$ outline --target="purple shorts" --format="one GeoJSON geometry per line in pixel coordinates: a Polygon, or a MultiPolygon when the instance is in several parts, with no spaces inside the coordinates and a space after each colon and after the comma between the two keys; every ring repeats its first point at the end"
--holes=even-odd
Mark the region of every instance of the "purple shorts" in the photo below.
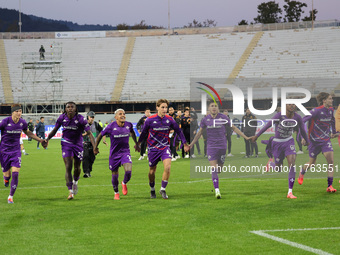
{"type": "Polygon", "coordinates": [[[296,152],[294,138],[292,138],[286,141],[278,141],[274,138],[272,142],[272,153],[275,160],[275,164],[280,165],[278,164],[282,164],[286,156],[291,155],[296,155],[296,152]]]}
{"type": "Polygon", "coordinates": [[[160,160],[164,160],[169,158],[170,159],[172,158],[170,150],[170,148],[168,147],[162,150],[155,149],[153,150],[148,150],[149,166],[152,167],[157,165],[160,160]]]}
{"type": "Polygon", "coordinates": [[[109,161],[109,167],[112,172],[117,172],[120,166],[126,163],[132,163],[131,157],[130,153],[125,153],[118,156],[119,157],[111,158],[110,156],[109,161]]]}
{"type": "Polygon", "coordinates": [[[0,158],[1,167],[3,172],[7,172],[12,167],[21,168],[21,152],[20,150],[17,152],[13,152],[9,154],[7,153],[1,153],[0,158]]]}
{"type": "Polygon", "coordinates": [[[62,152],[62,156],[63,158],[67,157],[71,157],[78,158],[81,162],[83,159],[83,146],[76,145],[64,142],[61,143],[62,152]]]}
{"type": "Polygon", "coordinates": [[[309,157],[312,158],[316,158],[322,151],[322,153],[329,152],[333,152],[333,149],[331,141],[327,141],[322,143],[318,143],[314,142],[311,141],[308,147],[309,153],[309,157]]]}
{"type": "Polygon", "coordinates": [[[226,149],[208,148],[207,147],[207,152],[208,160],[211,161],[217,160],[218,164],[224,164],[226,155],[226,149]]]}

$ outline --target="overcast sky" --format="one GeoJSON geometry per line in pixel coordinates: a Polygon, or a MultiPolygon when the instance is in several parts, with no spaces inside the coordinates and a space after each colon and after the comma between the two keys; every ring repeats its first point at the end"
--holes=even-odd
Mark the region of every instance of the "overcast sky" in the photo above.
{"type": "MultiPolygon", "coordinates": [[[[168,27],[168,1],[170,1],[170,23],[171,27],[182,27],[195,19],[201,22],[206,19],[212,19],[216,21],[218,26],[233,26],[243,19],[251,22],[257,15],[257,5],[263,2],[267,2],[270,0],[52,0],[21,0],[21,11],[26,14],[30,14],[46,18],[71,21],[80,24],[108,24],[114,26],[121,23],[125,23],[133,25],[143,20],[149,25],[154,25],[168,27]]],[[[319,12],[317,15],[317,20],[340,19],[340,0],[314,0],[314,6],[319,12]]],[[[0,0],[0,7],[19,10],[19,0],[0,0]]],[[[308,15],[312,5],[312,0],[299,0],[308,4],[303,17],[308,15]]],[[[283,10],[284,0],[276,0],[283,10]]]]}

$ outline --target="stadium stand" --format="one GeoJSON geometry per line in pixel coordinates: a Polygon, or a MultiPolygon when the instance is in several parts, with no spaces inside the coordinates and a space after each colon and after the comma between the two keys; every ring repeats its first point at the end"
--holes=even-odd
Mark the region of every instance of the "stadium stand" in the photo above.
{"type": "MultiPolygon", "coordinates": [[[[87,38],[85,39],[59,39],[58,42],[62,44],[62,60],[63,82],[63,100],[67,101],[71,100],[79,102],[95,102],[110,101],[112,90],[116,81],[127,38],[87,38]]],[[[25,52],[38,52],[40,45],[45,45],[46,53],[50,52],[48,48],[54,41],[43,39],[33,39],[31,40],[24,40],[24,42],[20,42],[16,40],[4,40],[5,44],[11,79],[14,95],[14,100],[19,102],[23,95],[22,84],[21,55],[25,52]]]]}
{"type": "Polygon", "coordinates": [[[13,98],[11,85],[10,80],[9,70],[7,61],[5,48],[3,40],[0,40],[0,84],[0,88],[3,93],[0,93],[0,102],[14,103],[13,102],[13,98]]]}
{"type": "MultiPolygon", "coordinates": [[[[338,91],[335,84],[331,80],[339,79],[340,53],[339,43],[340,39],[340,29],[336,27],[327,27],[313,29],[287,30],[256,32],[160,36],[120,37],[64,39],[47,39],[3,40],[7,58],[10,81],[13,92],[14,102],[19,102],[24,96],[21,80],[22,78],[21,57],[23,53],[32,52],[38,52],[40,45],[44,45],[47,53],[53,40],[62,43],[63,100],[68,101],[102,103],[106,101],[121,101],[128,102],[153,101],[158,98],[165,97],[172,101],[189,101],[189,90],[190,78],[237,78],[235,83],[242,87],[250,84],[242,81],[252,79],[260,89],[257,95],[271,96],[271,91],[265,89],[269,83],[262,78],[274,79],[278,84],[284,79],[294,79],[294,85],[309,88],[316,94],[321,84],[329,89],[338,91]],[[253,40],[257,34],[259,39],[253,40]],[[261,78],[261,83],[255,80],[261,78]],[[246,59],[240,58],[246,55],[246,59]]],[[[4,89],[3,78],[0,83],[0,100],[10,102],[3,93],[4,89]]]]}

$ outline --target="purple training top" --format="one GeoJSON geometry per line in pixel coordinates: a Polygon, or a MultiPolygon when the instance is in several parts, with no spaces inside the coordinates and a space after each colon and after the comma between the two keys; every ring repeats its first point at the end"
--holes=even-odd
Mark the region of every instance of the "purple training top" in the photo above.
{"type": "Polygon", "coordinates": [[[139,138],[138,142],[143,141],[146,137],[149,132],[149,135],[147,139],[148,147],[151,150],[163,150],[169,147],[169,133],[172,128],[176,132],[183,144],[185,144],[186,140],[181,130],[175,120],[169,115],[165,115],[163,118],[155,114],[146,119],[143,130],[139,138]]]}
{"type": "Polygon", "coordinates": [[[309,140],[306,133],[304,124],[302,118],[299,114],[295,113],[294,114],[293,118],[289,119],[286,115],[282,115],[280,111],[279,113],[275,114],[271,120],[260,130],[256,136],[258,137],[265,132],[268,128],[274,124],[275,126],[275,132],[274,139],[286,139],[292,137],[292,133],[294,132],[294,127],[297,125],[300,131],[303,138],[308,142],[309,140]]]}
{"type": "Polygon", "coordinates": [[[330,141],[330,136],[331,130],[334,135],[336,133],[334,113],[334,109],[332,107],[328,108],[327,108],[322,105],[322,106],[315,108],[310,111],[311,115],[308,115],[303,118],[304,123],[305,122],[309,121],[308,128],[308,133],[309,137],[312,142],[322,143],[326,143],[330,141]]]}
{"type": "Polygon", "coordinates": [[[130,154],[129,140],[130,132],[133,131],[133,124],[129,122],[125,121],[123,127],[121,127],[115,122],[110,123],[103,131],[101,131],[102,136],[109,135],[110,137],[111,142],[110,153],[110,158],[118,156],[122,154],[130,154]]]}
{"type": "Polygon", "coordinates": [[[61,115],[60,115],[56,122],[55,126],[58,130],[62,125],[63,129],[61,142],[77,145],[82,146],[83,139],[82,134],[85,131],[89,131],[90,127],[86,119],[86,118],[79,114],[77,114],[71,119],[69,119],[66,113],[61,115]]]}
{"type": "Polygon", "coordinates": [[[18,122],[14,123],[11,116],[4,118],[0,123],[1,139],[0,149],[1,153],[10,153],[20,151],[20,140],[21,134],[23,130],[27,130],[27,123],[24,119],[20,118],[18,122]]]}
{"type": "Polygon", "coordinates": [[[206,128],[207,136],[207,148],[226,149],[227,147],[226,134],[226,130],[225,125],[231,125],[229,117],[223,114],[219,113],[218,113],[214,119],[210,114],[206,116],[201,120],[200,127],[202,128],[206,128]]]}

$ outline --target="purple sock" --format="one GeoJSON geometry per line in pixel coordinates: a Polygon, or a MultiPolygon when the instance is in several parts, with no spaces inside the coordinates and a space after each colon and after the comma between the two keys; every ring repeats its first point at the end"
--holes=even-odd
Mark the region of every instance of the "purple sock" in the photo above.
{"type": "Polygon", "coordinates": [[[126,171],[125,173],[123,182],[126,184],[128,183],[131,178],[131,171],[126,171]]]}
{"type": "Polygon", "coordinates": [[[73,182],[67,182],[66,185],[68,188],[68,190],[72,190],[73,184],[73,182]]]}
{"type": "Polygon", "coordinates": [[[78,181],[80,177],[80,176],[77,177],[73,176],[73,179],[74,181],[78,181]]]}
{"type": "Polygon", "coordinates": [[[149,186],[152,188],[156,187],[155,186],[155,182],[149,182],[149,186]]]}
{"type": "Polygon", "coordinates": [[[328,177],[328,187],[330,187],[333,183],[333,177],[328,177]]]}
{"type": "Polygon", "coordinates": [[[5,180],[9,181],[11,177],[8,177],[4,176],[4,180],[5,180]]]}
{"type": "Polygon", "coordinates": [[[168,183],[168,181],[163,181],[162,179],[162,182],[161,187],[165,189],[168,183]]]}
{"type": "Polygon", "coordinates": [[[18,184],[18,177],[19,173],[17,172],[13,172],[12,175],[11,187],[10,192],[10,196],[13,196],[17,188],[18,184]]]}
{"type": "Polygon", "coordinates": [[[302,166],[300,169],[300,173],[303,175],[305,175],[306,171],[302,166]]]}
{"type": "Polygon", "coordinates": [[[212,171],[212,178],[213,184],[215,189],[219,188],[219,180],[218,173],[214,171],[213,173],[212,171]]]}
{"type": "Polygon", "coordinates": [[[113,188],[115,192],[118,192],[118,180],[119,174],[112,174],[112,182],[113,188]]]}
{"type": "Polygon", "coordinates": [[[293,189],[294,184],[295,180],[295,166],[291,166],[290,169],[288,177],[289,187],[289,189],[293,189]]]}

